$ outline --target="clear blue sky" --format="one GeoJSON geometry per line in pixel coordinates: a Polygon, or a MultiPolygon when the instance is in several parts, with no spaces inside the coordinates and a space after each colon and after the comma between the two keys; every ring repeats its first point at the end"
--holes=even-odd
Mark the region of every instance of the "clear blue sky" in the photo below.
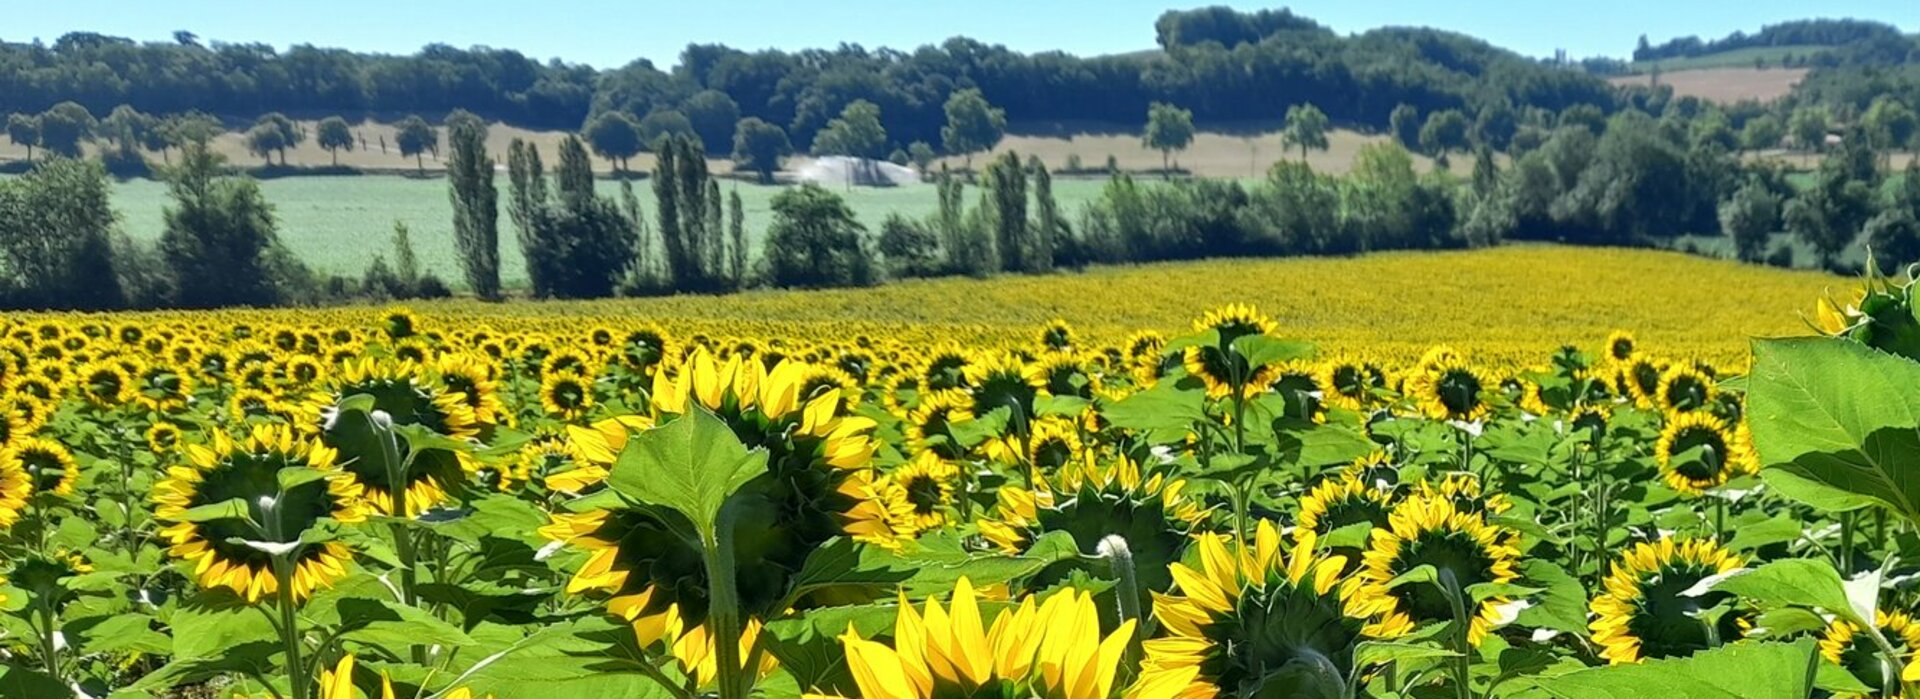
{"type": "MultiPolygon", "coordinates": [[[[391,53],[410,53],[429,42],[514,48],[541,59],[555,57],[607,68],[644,56],[665,67],[677,61],[679,50],[690,42],[721,43],[747,49],[829,47],[845,42],[907,49],[960,34],[1022,51],[1058,49],[1087,56],[1153,47],[1153,21],[1164,9],[1216,3],[1163,0],[772,0],[558,0],[551,2],[456,0],[4,0],[9,6],[0,39],[19,42],[37,37],[49,42],[67,31],[87,30],[145,40],[167,40],[174,30],[185,29],[212,40],[266,42],[283,48],[295,42],[391,53]]],[[[1862,18],[1892,23],[1909,32],[1920,31],[1920,0],[1539,0],[1494,2],[1483,0],[1302,0],[1289,6],[1345,34],[1385,25],[1425,25],[1475,35],[1526,54],[1544,57],[1564,48],[1575,58],[1597,55],[1625,57],[1643,32],[1656,43],[1674,36],[1720,37],[1737,28],[1751,32],[1764,24],[1813,16],[1862,18]]],[[[1244,10],[1281,4],[1223,2],[1244,10]]]]}

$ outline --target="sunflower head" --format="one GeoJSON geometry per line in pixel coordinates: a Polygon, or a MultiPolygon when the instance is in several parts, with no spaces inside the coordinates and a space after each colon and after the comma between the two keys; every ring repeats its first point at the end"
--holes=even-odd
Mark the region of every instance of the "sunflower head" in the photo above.
{"type": "Polygon", "coordinates": [[[1627,362],[1635,357],[1637,346],[1635,338],[1630,332],[1623,330],[1615,330],[1608,335],[1604,344],[1604,357],[1613,362],[1627,362]]]}
{"type": "MultiPolygon", "coordinates": [[[[1887,667],[1876,644],[1862,637],[1861,629],[1851,622],[1836,618],[1829,623],[1819,643],[1820,652],[1826,662],[1841,667],[1874,692],[1870,695],[1835,695],[1847,699],[1864,699],[1882,694],[1889,674],[1895,677],[1914,672],[1920,667],[1919,661],[1909,660],[1905,667],[1887,667]]],[[[1876,610],[1876,625],[1884,637],[1901,657],[1912,658],[1915,651],[1920,649],[1920,625],[1905,611],[1876,610]]]]}
{"type": "Polygon", "coordinates": [[[952,389],[933,391],[921,394],[917,405],[908,415],[905,426],[908,443],[913,449],[932,450],[949,459],[957,459],[965,455],[967,449],[961,446],[950,429],[952,425],[973,420],[973,395],[963,390],[952,389]]]}
{"type": "Polygon", "coordinates": [[[72,453],[62,444],[49,438],[29,437],[15,443],[9,450],[12,458],[26,474],[32,494],[72,495],[79,474],[79,466],[72,453]]]}
{"type": "Polygon", "coordinates": [[[76,375],[80,394],[91,405],[101,408],[113,408],[131,402],[136,395],[135,380],[125,367],[115,361],[104,360],[89,363],[81,367],[76,375]]]}
{"type": "Polygon", "coordinates": [[[1168,635],[1145,642],[1141,676],[1127,696],[1138,699],[1173,699],[1178,697],[1247,696],[1261,699],[1326,695],[1327,688],[1340,688],[1353,669],[1355,648],[1364,638],[1366,622],[1339,581],[1347,564],[1343,557],[1318,554],[1312,535],[1297,538],[1290,551],[1283,550],[1282,537],[1270,521],[1258,523],[1253,541],[1235,542],[1220,534],[1199,534],[1194,547],[1199,564],[1172,563],[1171,575],[1179,587],[1174,594],[1155,594],[1154,611],[1168,635]]]}
{"type": "MultiPolygon", "coordinates": [[[[1375,620],[1369,628],[1371,634],[1386,637],[1400,636],[1419,624],[1455,619],[1447,594],[1436,584],[1392,584],[1395,579],[1422,566],[1432,566],[1442,585],[1450,585],[1461,594],[1475,584],[1511,582],[1518,577],[1515,567],[1519,555],[1512,533],[1487,523],[1481,514],[1459,510],[1452,499],[1429,494],[1413,494],[1394,508],[1388,526],[1372,530],[1360,574],[1347,583],[1354,587],[1355,601],[1375,620]]],[[[1499,620],[1499,608],[1508,601],[1497,597],[1483,601],[1470,611],[1469,641],[1477,645],[1499,620]]]]}
{"type": "MultiPolygon", "coordinates": [[[[446,391],[432,373],[413,363],[363,359],[341,367],[333,376],[331,390],[320,398],[319,404],[333,406],[349,396],[369,396],[372,400],[372,410],[387,414],[395,426],[414,425],[455,440],[468,440],[479,436],[479,426],[461,394],[446,391]]],[[[351,438],[331,407],[321,412],[318,431],[328,446],[341,450],[343,468],[364,488],[367,500],[381,513],[413,517],[447,500],[450,491],[460,487],[477,464],[464,453],[432,448],[408,459],[406,442],[401,442],[401,459],[410,465],[398,483],[387,469],[383,455],[359,452],[373,447],[372,440],[351,438]]]]}
{"type": "Polygon", "coordinates": [[[922,451],[911,460],[893,469],[886,477],[892,485],[897,486],[912,508],[911,523],[915,530],[922,531],[944,526],[951,516],[956,487],[960,477],[959,469],[933,451],[922,451]]]}
{"type": "Polygon", "coordinates": [[[1234,304],[1208,313],[1193,324],[1196,332],[1212,332],[1218,342],[1188,346],[1183,352],[1183,364],[1188,374],[1198,378],[1206,385],[1209,397],[1222,398],[1232,394],[1236,385],[1248,396],[1263,390],[1275,378],[1272,366],[1253,367],[1234,347],[1234,342],[1243,337],[1272,334],[1277,328],[1273,321],[1248,305],[1234,304]]]}
{"type": "Polygon", "coordinates": [[[1058,352],[1070,350],[1073,346],[1075,338],[1075,334],[1070,324],[1062,319],[1054,319],[1043,328],[1040,334],[1040,345],[1046,352],[1058,352]]]}
{"type": "Polygon", "coordinates": [[[192,565],[195,579],[202,587],[227,589],[253,603],[284,590],[299,600],[345,576],[351,551],[337,540],[313,544],[314,534],[328,526],[363,522],[369,514],[362,487],[336,465],[337,452],[315,439],[300,436],[288,425],[258,425],[241,441],[216,432],[210,444],[185,447],[182,462],[167,468],[166,477],[154,489],[155,515],[172,556],[192,565]],[[188,513],[195,508],[231,502],[245,514],[199,521],[188,513]],[[275,573],[275,552],[288,556],[291,575],[285,580],[275,573]]]}
{"type": "Polygon", "coordinates": [[[1723,420],[1709,413],[1697,411],[1670,415],[1655,446],[1655,456],[1665,482],[1675,490],[1687,495],[1698,496],[1713,488],[1723,485],[1734,476],[1757,471],[1757,460],[1750,447],[1731,430],[1723,420]]]}
{"type": "Polygon", "coordinates": [[[539,393],[541,407],[547,415],[564,422],[571,422],[585,417],[595,404],[593,382],[579,374],[568,372],[548,372],[542,376],[539,393]]]}
{"type": "Polygon", "coordinates": [[[1321,400],[1329,406],[1356,411],[1368,408],[1375,402],[1374,390],[1384,384],[1384,377],[1379,369],[1359,362],[1326,362],[1320,366],[1317,383],[1322,391],[1321,400]]]}
{"type": "Polygon", "coordinates": [[[1734,600],[1731,593],[1713,592],[1697,596],[1683,594],[1707,577],[1740,569],[1742,560],[1710,540],[1680,540],[1664,538],[1656,542],[1639,542],[1613,562],[1601,593],[1591,602],[1593,640],[1603,648],[1601,656],[1614,664],[1631,663],[1648,658],[1683,657],[1742,637],[1746,617],[1739,609],[1714,619],[1702,613],[1734,600]]]}
{"type": "Polygon", "coordinates": [[[1694,364],[1686,362],[1676,362],[1661,375],[1654,399],[1659,408],[1670,413],[1689,412],[1709,408],[1714,404],[1718,394],[1718,389],[1711,376],[1694,364]]]}
{"type": "Polygon", "coordinates": [[[674,346],[670,336],[661,329],[651,326],[645,326],[629,331],[623,336],[617,355],[620,364],[629,371],[641,374],[651,374],[660,364],[673,358],[674,346]]]}
{"type": "Polygon", "coordinates": [[[1478,370],[1455,358],[1446,358],[1435,362],[1408,381],[1409,393],[1422,413],[1432,419],[1471,422],[1483,419],[1492,412],[1488,398],[1496,387],[1478,370]]]}

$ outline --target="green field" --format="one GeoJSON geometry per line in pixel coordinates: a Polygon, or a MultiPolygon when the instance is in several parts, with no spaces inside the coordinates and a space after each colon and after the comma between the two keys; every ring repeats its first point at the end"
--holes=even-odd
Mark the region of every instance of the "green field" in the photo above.
{"type": "MultiPolygon", "coordinates": [[[[458,286],[460,274],[452,237],[451,211],[446,180],[383,175],[327,177],[291,177],[261,181],[262,191],[276,209],[281,240],[302,260],[319,272],[358,276],[377,255],[391,257],[390,234],[395,221],[407,224],[423,268],[458,286]]],[[[919,217],[932,214],[937,208],[936,192],[929,184],[898,187],[840,189],[864,224],[875,231],[890,212],[919,217]]],[[[114,183],[114,205],[121,218],[123,230],[138,241],[158,239],[163,226],[163,208],[170,203],[165,184],[147,179],[114,183]]],[[[738,190],[742,196],[748,236],[755,240],[771,221],[770,201],[783,187],[724,182],[723,190],[738,190]]],[[[496,182],[502,189],[502,278],[509,287],[525,285],[524,262],[504,211],[505,177],[496,182]]],[[[1076,216],[1084,203],[1099,195],[1105,180],[1061,178],[1055,182],[1055,194],[1063,209],[1076,216]]],[[[644,181],[634,183],[651,225],[654,208],[651,185],[644,181]]],[[[608,195],[618,195],[618,185],[602,180],[599,188],[608,195]]],[[[969,188],[969,206],[977,201],[978,192],[969,188]]]]}
{"type": "Polygon", "coordinates": [[[1784,58],[1790,54],[1797,58],[1804,58],[1834,48],[1821,45],[1789,45],[1740,48],[1706,55],[1632,62],[1629,67],[1636,73],[1645,73],[1657,65],[1661,71],[1675,71],[1735,67],[1753,67],[1756,59],[1764,59],[1769,67],[1778,68],[1784,58]]]}

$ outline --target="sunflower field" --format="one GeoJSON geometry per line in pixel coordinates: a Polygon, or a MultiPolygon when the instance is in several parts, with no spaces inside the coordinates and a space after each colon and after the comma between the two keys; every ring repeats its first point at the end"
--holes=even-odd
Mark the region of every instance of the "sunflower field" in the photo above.
{"type": "Polygon", "coordinates": [[[1201,697],[1920,697],[1920,310],[1911,287],[1871,274],[1855,295],[1815,300],[1810,337],[1755,341],[1750,356],[1717,365],[1616,332],[1604,341],[1496,361],[1441,345],[1402,360],[1355,358],[1299,340],[1253,305],[1198,311],[1184,330],[1100,337],[1055,320],[1010,338],[937,341],[879,334],[827,338],[691,331],[608,317],[523,323],[478,314],[377,311],[13,317],[0,324],[0,558],[0,697],[296,698],[723,697],[1150,699],[1201,697]]]}

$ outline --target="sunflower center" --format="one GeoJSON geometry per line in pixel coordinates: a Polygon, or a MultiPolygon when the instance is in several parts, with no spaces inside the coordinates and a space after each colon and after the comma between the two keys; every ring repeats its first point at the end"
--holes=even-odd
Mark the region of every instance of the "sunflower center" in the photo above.
{"type": "Polygon", "coordinates": [[[1437,398],[1451,415],[1466,415],[1475,411],[1480,405],[1483,386],[1478,378],[1468,371],[1460,370],[1450,370],[1444,373],[1436,385],[1437,398]]]}
{"type": "Polygon", "coordinates": [[[1699,482],[1716,480],[1722,472],[1726,462],[1728,447],[1716,430],[1704,428],[1688,428],[1676,435],[1671,448],[1671,456],[1675,471],[1688,479],[1699,482]]]}
{"type": "Polygon", "coordinates": [[[916,514],[923,515],[934,514],[944,502],[941,484],[935,478],[923,475],[916,475],[907,479],[902,486],[907,494],[907,499],[912,505],[916,514]]]}

